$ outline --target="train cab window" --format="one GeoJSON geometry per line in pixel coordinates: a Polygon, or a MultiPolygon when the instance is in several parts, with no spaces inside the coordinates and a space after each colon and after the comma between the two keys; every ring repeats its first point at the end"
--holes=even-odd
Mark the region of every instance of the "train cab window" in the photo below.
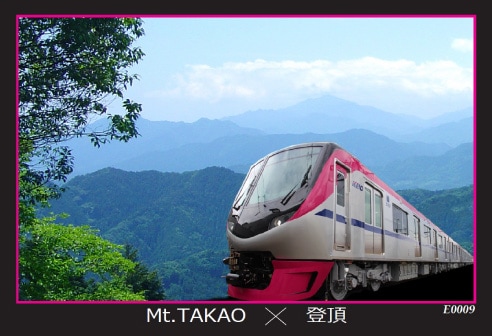
{"type": "Polygon", "coordinates": [[[246,178],[245,179],[238,193],[234,202],[233,207],[235,210],[239,210],[239,208],[243,205],[246,198],[250,190],[250,189],[253,185],[253,183],[260,171],[261,166],[263,162],[263,160],[262,160],[258,162],[258,163],[251,167],[246,178]]]}
{"type": "Polygon", "coordinates": [[[395,232],[403,234],[408,235],[408,222],[407,213],[397,206],[393,204],[393,228],[395,232]]]}
{"type": "Polygon", "coordinates": [[[315,165],[322,147],[314,146],[308,147],[297,148],[290,150],[285,150],[277,153],[269,157],[264,165],[263,170],[258,172],[259,176],[254,182],[254,188],[249,197],[245,202],[244,206],[256,206],[260,203],[265,203],[277,200],[282,206],[286,206],[289,201],[296,192],[298,196],[301,189],[305,192],[307,188],[303,188],[309,181],[312,177],[312,169],[315,165]]]}
{"type": "Polygon", "coordinates": [[[345,206],[345,176],[342,172],[338,171],[337,172],[337,204],[341,206],[345,206]]]}

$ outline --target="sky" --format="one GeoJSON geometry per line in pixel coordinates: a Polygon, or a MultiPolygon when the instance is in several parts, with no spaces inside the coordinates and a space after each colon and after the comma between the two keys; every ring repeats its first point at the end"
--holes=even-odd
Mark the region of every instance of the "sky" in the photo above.
{"type": "Polygon", "coordinates": [[[387,112],[411,115],[426,119],[474,106],[474,57],[475,18],[471,15],[449,16],[381,16],[377,17],[345,16],[291,16],[235,17],[231,16],[195,17],[150,16],[144,18],[145,35],[133,43],[144,51],[145,57],[129,71],[141,76],[126,92],[125,97],[141,103],[143,110],[141,115],[144,119],[193,122],[201,118],[219,119],[253,110],[282,109],[308,99],[330,95],[362,105],[369,105],[387,112]]]}

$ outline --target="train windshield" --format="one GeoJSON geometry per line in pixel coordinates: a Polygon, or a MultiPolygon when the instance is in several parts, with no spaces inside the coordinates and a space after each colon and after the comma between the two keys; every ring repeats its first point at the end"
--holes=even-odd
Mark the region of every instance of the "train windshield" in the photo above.
{"type": "Polygon", "coordinates": [[[248,203],[250,205],[278,200],[285,206],[297,190],[307,185],[311,177],[314,166],[321,150],[320,146],[311,146],[309,147],[294,148],[280,152],[268,158],[262,173],[257,182],[248,203]]]}
{"type": "Polygon", "coordinates": [[[236,197],[236,199],[234,203],[233,208],[237,210],[242,206],[244,205],[244,202],[252,186],[254,181],[259,173],[261,167],[263,163],[263,159],[250,168],[250,169],[246,178],[243,183],[241,188],[236,197]]]}

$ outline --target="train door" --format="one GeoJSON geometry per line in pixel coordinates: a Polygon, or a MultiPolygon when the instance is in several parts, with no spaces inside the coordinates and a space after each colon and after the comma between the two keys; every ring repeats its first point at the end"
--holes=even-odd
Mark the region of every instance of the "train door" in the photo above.
{"type": "Polygon", "coordinates": [[[348,201],[349,199],[348,195],[349,191],[349,169],[340,162],[336,162],[336,168],[335,175],[336,173],[335,193],[336,197],[335,202],[335,215],[333,216],[334,224],[334,240],[335,250],[346,250],[350,248],[350,242],[349,207],[348,201]]]}
{"type": "Polygon", "coordinates": [[[383,216],[382,209],[383,211],[382,193],[367,183],[364,185],[365,201],[365,211],[364,230],[365,252],[372,254],[380,254],[384,252],[383,239],[383,216]]]}

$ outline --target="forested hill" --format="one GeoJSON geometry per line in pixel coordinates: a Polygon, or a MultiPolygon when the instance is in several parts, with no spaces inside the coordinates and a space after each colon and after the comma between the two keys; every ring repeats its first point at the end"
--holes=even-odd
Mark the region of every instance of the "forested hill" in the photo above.
{"type": "Polygon", "coordinates": [[[437,191],[422,190],[424,189],[402,190],[397,192],[412,204],[445,232],[451,235],[452,238],[472,254],[474,254],[473,247],[473,224],[474,215],[473,210],[474,206],[473,191],[473,186],[437,191]]]}
{"type": "Polygon", "coordinates": [[[227,267],[221,262],[228,254],[225,232],[227,214],[245,175],[224,168],[212,167],[201,170],[181,173],[165,173],[154,171],[130,172],[112,168],[106,168],[90,174],[75,177],[64,186],[66,190],[60,199],[51,201],[52,207],[48,210],[57,213],[65,212],[71,216],[63,222],[76,225],[89,224],[99,229],[102,236],[111,241],[122,244],[129,243],[139,251],[139,259],[151,269],[156,269],[164,281],[165,292],[168,299],[183,300],[202,300],[214,297],[225,297],[227,289],[223,275],[227,274],[227,267]]]}
{"type": "MultiPolygon", "coordinates": [[[[139,259],[151,269],[156,269],[163,280],[166,297],[172,300],[205,300],[226,295],[226,284],[222,277],[228,270],[221,260],[228,255],[225,229],[228,212],[236,193],[242,182],[244,175],[225,168],[211,167],[205,169],[181,173],[167,173],[154,171],[130,172],[112,168],[106,168],[90,174],[75,177],[64,186],[66,190],[60,199],[51,201],[52,208],[39,212],[67,213],[71,216],[63,222],[76,225],[89,224],[98,229],[104,238],[119,244],[129,243],[139,251],[139,259]]],[[[473,191],[472,186],[440,191],[412,190],[399,191],[401,195],[472,253],[473,229],[473,191]]]]}

